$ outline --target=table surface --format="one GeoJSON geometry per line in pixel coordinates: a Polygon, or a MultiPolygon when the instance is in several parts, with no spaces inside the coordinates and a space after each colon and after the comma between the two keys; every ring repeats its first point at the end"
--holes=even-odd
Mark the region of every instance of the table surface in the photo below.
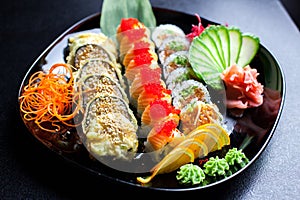
{"type": "MultiPolygon", "coordinates": [[[[17,93],[23,77],[31,64],[61,33],[78,21],[101,10],[102,1],[90,0],[50,0],[36,0],[26,1],[10,0],[0,7],[0,16],[1,68],[1,79],[0,92],[1,96],[0,117],[0,199],[70,199],[99,197],[103,195],[131,197],[132,198],[154,197],[161,194],[137,191],[133,188],[113,183],[94,176],[69,164],[29,136],[18,114],[17,93]]],[[[152,6],[176,10],[192,14],[197,13],[204,18],[221,23],[226,23],[240,27],[244,31],[249,31],[259,36],[261,41],[273,54],[278,60],[284,72],[286,83],[286,95],[284,109],[273,137],[263,153],[249,168],[229,182],[211,190],[203,191],[189,192],[188,195],[194,195],[198,198],[208,194],[213,199],[296,199],[300,193],[300,156],[299,152],[300,136],[299,103],[298,99],[300,84],[299,78],[300,68],[300,42],[299,31],[279,0],[233,0],[229,1],[219,0],[191,0],[187,1],[177,0],[168,1],[160,0],[150,0],[152,6]]],[[[186,193],[168,193],[169,197],[187,197],[186,193]]]]}

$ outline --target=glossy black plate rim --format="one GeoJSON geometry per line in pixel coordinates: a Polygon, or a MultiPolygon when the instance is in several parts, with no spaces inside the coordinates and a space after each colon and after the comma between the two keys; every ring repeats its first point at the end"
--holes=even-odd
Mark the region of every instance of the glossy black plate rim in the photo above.
{"type": "MultiPolygon", "coordinates": [[[[87,170],[88,172],[107,179],[110,181],[123,184],[137,188],[143,189],[165,191],[179,191],[202,190],[208,188],[210,188],[223,183],[237,176],[247,169],[252,164],[256,161],[265,149],[269,143],[276,129],[280,119],[285,102],[286,90],[286,85],[285,76],[281,66],[277,59],[269,49],[261,43],[260,47],[270,55],[276,64],[278,72],[280,76],[281,80],[281,101],[277,116],[270,132],[264,143],[254,157],[250,160],[248,164],[241,169],[230,176],[205,186],[181,188],[170,188],[150,187],[146,187],[139,184],[116,178],[110,176],[104,173],[97,172],[91,169],[84,166],[72,159],[63,155],[59,154],[63,159],[73,164],[81,169],[87,170]]],[[[40,55],[33,63],[25,74],[23,79],[20,85],[18,96],[20,96],[24,85],[26,81],[28,76],[32,70],[42,58],[49,51],[60,41],[66,36],[71,33],[73,33],[81,29],[83,24],[85,24],[89,21],[95,20],[95,18],[100,19],[101,13],[97,12],[86,17],[80,20],[74,24],[66,30],[51,43],[40,55]]],[[[191,14],[183,12],[176,11],[168,9],[160,8],[153,7],[154,15],[156,11],[164,13],[171,13],[183,15],[187,15],[191,16],[191,14]]],[[[202,22],[204,21],[210,24],[218,24],[220,23],[201,17],[202,22]]],[[[45,148],[57,154],[57,152],[49,148],[44,145],[41,145],[45,148]]]]}

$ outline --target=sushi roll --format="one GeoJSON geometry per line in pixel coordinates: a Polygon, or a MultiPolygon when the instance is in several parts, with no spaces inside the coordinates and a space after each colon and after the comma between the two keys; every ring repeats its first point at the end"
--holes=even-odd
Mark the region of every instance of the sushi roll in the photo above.
{"type": "Polygon", "coordinates": [[[173,101],[172,100],[171,95],[171,90],[166,89],[165,85],[163,84],[150,83],[143,86],[143,90],[139,96],[138,98],[137,107],[138,113],[142,114],[147,106],[153,101],[156,99],[159,99],[166,100],[169,102],[173,101]]]}
{"type": "Polygon", "coordinates": [[[117,67],[111,62],[106,60],[98,59],[92,59],[88,61],[77,71],[76,75],[76,79],[78,80],[92,74],[103,74],[103,73],[107,74],[114,80],[118,82],[123,82],[123,78],[120,69],[117,67]]]}
{"type": "Polygon", "coordinates": [[[179,122],[174,118],[167,118],[155,124],[148,134],[146,142],[145,141],[146,152],[155,151],[162,149],[165,146],[172,141],[174,137],[182,136],[182,134],[177,128],[179,122]]]}
{"type": "Polygon", "coordinates": [[[131,43],[131,46],[128,51],[123,53],[121,51],[120,55],[120,59],[122,63],[125,67],[127,67],[129,63],[134,57],[134,56],[139,54],[145,51],[148,51],[155,52],[155,46],[153,42],[148,38],[142,38],[142,39],[133,43],[131,43]]]}
{"type": "Polygon", "coordinates": [[[181,110],[184,106],[188,104],[193,100],[202,101],[206,103],[210,103],[211,102],[210,95],[206,87],[200,82],[193,80],[189,79],[191,80],[186,80],[181,82],[181,83],[176,85],[176,86],[172,91],[173,104],[176,108],[181,110]]]}
{"type": "Polygon", "coordinates": [[[98,59],[110,61],[110,62],[114,63],[114,65],[118,66],[116,63],[116,57],[104,47],[96,44],[87,44],[78,48],[76,51],[73,65],[74,65],[76,69],[78,69],[82,67],[87,62],[92,59],[98,59]]]}
{"type": "Polygon", "coordinates": [[[121,160],[128,161],[132,160],[135,155],[137,151],[138,145],[138,140],[136,134],[136,128],[134,124],[132,124],[130,120],[123,115],[119,113],[109,113],[100,117],[92,118],[90,121],[90,125],[86,131],[85,136],[85,145],[88,150],[93,156],[99,160],[102,160],[106,158],[110,158],[113,160],[121,160]]]}
{"type": "Polygon", "coordinates": [[[173,53],[180,51],[188,51],[188,50],[190,46],[190,41],[185,37],[175,36],[171,36],[167,38],[166,38],[159,47],[157,51],[159,59],[162,65],[165,65],[166,59],[173,53]]]}
{"type": "Polygon", "coordinates": [[[176,69],[180,67],[186,67],[186,68],[190,67],[190,64],[188,58],[188,51],[178,51],[174,53],[173,53],[168,57],[167,57],[163,66],[163,74],[165,79],[167,79],[170,73],[176,69]]]}
{"type": "Polygon", "coordinates": [[[131,118],[134,119],[133,117],[133,113],[129,108],[128,103],[123,99],[117,96],[104,94],[100,94],[98,95],[97,95],[92,99],[88,102],[87,107],[85,112],[87,116],[85,122],[84,124],[83,122],[83,129],[85,130],[88,125],[88,119],[91,118],[98,116],[103,115],[110,113],[120,113],[129,119],[131,118]]]}
{"type": "Polygon", "coordinates": [[[68,64],[70,64],[78,68],[80,67],[80,64],[79,64],[81,59],[84,59],[84,60],[86,59],[89,58],[87,55],[85,59],[82,56],[87,54],[88,55],[88,52],[93,52],[94,54],[93,55],[95,55],[97,52],[99,55],[101,55],[101,50],[106,53],[105,55],[110,59],[109,59],[114,61],[117,57],[118,55],[117,47],[116,44],[109,38],[102,33],[81,33],[76,35],[76,36],[71,37],[68,39],[68,49],[69,49],[69,53],[68,56],[66,58],[68,64]],[[103,47],[105,47],[105,49],[103,49],[103,47]],[[75,60],[77,61],[75,62],[75,60]]]}
{"type": "Polygon", "coordinates": [[[171,90],[174,90],[175,87],[180,84],[184,81],[192,79],[195,77],[194,72],[190,67],[180,67],[178,68],[177,68],[170,73],[165,82],[166,82],[167,88],[171,90]]]}
{"type": "Polygon", "coordinates": [[[128,65],[125,69],[125,73],[124,75],[126,78],[129,85],[131,85],[132,82],[135,77],[136,74],[139,73],[140,68],[144,67],[155,68],[158,66],[157,57],[158,56],[154,53],[156,52],[149,51],[145,51],[141,53],[134,56],[134,58],[130,61],[128,65]]]}
{"type": "Polygon", "coordinates": [[[165,147],[175,139],[177,138],[181,138],[183,135],[183,133],[179,131],[177,127],[179,123],[179,118],[176,117],[176,115],[172,115],[174,116],[164,118],[164,119],[155,124],[148,134],[147,139],[145,143],[146,152],[157,151],[163,150],[164,148],[165,147]]]}
{"type": "Polygon", "coordinates": [[[151,38],[154,42],[156,46],[156,47],[160,47],[160,46],[164,40],[168,37],[173,36],[178,36],[185,37],[185,34],[183,30],[179,27],[173,24],[162,24],[156,27],[152,30],[151,38]]]}
{"type": "Polygon", "coordinates": [[[129,101],[125,92],[121,87],[119,83],[114,80],[107,74],[90,74],[85,77],[79,85],[81,86],[81,90],[83,98],[82,99],[82,104],[85,105],[92,99],[96,96],[99,95],[112,95],[117,96],[123,99],[128,103],[129,103],[129,101]]]}
{"type": "Polygon", "coordinates": [[[105,37],[102,43],[95,39],[95,35],[91,34],[84,34],[72,39],[70,45],[70,53],[66,60],[75,66],[76,70],[74,73],[76,77],[75,82],[76,86],[75,88],[81,91],[81,102],[84,109],[83,120],[81,126],[81,131],[78,131],[78,135],[90,154],[99,160],[106,158],[113,160],[122,160],[126,161],[131,160],[137,151],[138,145],[137,128],[138,130],[137,121],[132,111],[129,107],[129,101],[126,95],[125,90],[126,86],[121,71],[121,65],[117,61],[115,46],[109,45],[104,45],[105,37]]]}
{"type": "Polygon", "coordinates": [[[122,99],[118,97],[110,95],[103,95],[101,96],[97,96],[90,100],[87,106],[84,118],[82,123],[83,125],[83,130],[80,136],[89,152],[94,156],[101,159],[104,156],[112,156],[113,159],[119,159],[128,160],[132,159],[132,155],[137,152],[138,142],[137,134],[136,133],[138,128],[136,119],[133,113],[129,108],[127,103],[122,99]]]}
{"type": "Polygon", "coordinates": [[[180,110],[176,109],[175,108],[169,101],[160,99],[155,99],[154,101],[150,102],[150,103],[145,109],[142,115],[141,120],[142,126],[149,126],[153,127],[154,124],[158,123],[162,120],[167,117],[174,117],[179,119],[180,110]]]}
{"type": "Polygon", "coordinates": [[[77,82],[84,79],[86,76],[98,74],[104,74],[108,75],[111,79],[118,83],[124,90],[126,89],[126,85],[120,69],[114,65],[115,64],[111,62],[106,60],[96,59],[91,59],[80,68],[76,73],[76,80],[77,82]]]}
{"type": "Polygon", "coordinates": [[[117,39],[119,46],[119,50],[121,57],[127,53],[132,46],[133,43],[138,41],[143,40],[146,38],[150,38],[150,30],[142,23],[135,18],[122,18],[118,27],[117,28],[117,39]]]}
{"type": "Polygon", "coordinates": [[[161,69],[157,63],[156,63],[149,66],[148,65],[144,65],[137,68],[134,78],[131,84],[129,89],[129,93],[131,97],[132,100],[136,101],[143,90],[143,86],[147,84],[153,83],[156,84],[164,84],[163,80],[161,78],[161,69]]]}
{"type": "Polygon", "coordinates": [[[193,101],[185,105],[182,109],[180,113],[180,125],[179,129],[185,134],[187,134],[199,126],[210,123],[215,123],[219,125],[223,126],[223,116],[220,112],[217,106],[213,103],[205,103],[205,102],[194,99],[193,101]]]}
{"type": "Polygon", "coordinates": [[[122,18],[117,28],[117,40],[120,44],[122,39],[127,37],[128,38],[132,40],[130,41],[144,37],[150,37],[150,30],[141,22],[136,18],[132,18],[128,17],[130,18],[122,18]],[[146,32],[144,32],[145,30],[146,28],[146,32]]]}

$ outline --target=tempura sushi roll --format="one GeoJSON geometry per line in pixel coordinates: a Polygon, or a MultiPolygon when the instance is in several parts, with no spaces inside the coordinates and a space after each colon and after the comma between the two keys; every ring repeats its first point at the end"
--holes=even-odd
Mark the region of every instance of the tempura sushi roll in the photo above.
{"type": "Polygon", "coordinates": [[[167,38],[166,38],[159,47],[157,51],[159,59],[162,65],[165,65],[165,62],[168,57],[173,53],[180,51],[186,51],[189,49],[190,45],[190,41],[185,37],[176,36],[172,36],[167,38]]]}
{"type": "Polygon", "coordinates": [[[157,47],[161,47],[160,46],[164,40],[168,37],[173,36],[178,36],[185,37],[185,33],[184,32],[181,28],[176,25],[172,24],[162,24],[156,27],[152,30],[151,38],[154,42],[157,47]]]}
{"type": "Polygon", "coordinates": [[[187,134],[199,126],[204,124],[211,123],[215,123],[221,125],[223,125],[223,117],[218,108],[214,103],[206,103],[202,101],[194,100],[188,104],[185,105],[181,111],[180,116],[180,120],[181,120],[179,129],[185,134],[187,134]]]}
{"type": "Polygon", "coordinates": [[[118,55],[116,44],[109,38],[102,33],[81,33],[69,38],[68,43],[69,53],[66,59],[68,64],[72,65],[78,69],[86,61],[90,58],[96,58],[94,57],[101,58],[105,57],[109,60],[115,61],[118,55]]]}
{"type": "Polygon", "coordinates": [[[110,113],[120,113],[129,119],[136,121],[136,120],[133,114],[132,110],[130,110],[128,103],[123,99],[120,97],[112,95],[102,94],[98,94],[100,95],[97,95],[92,99],[88,102],[87,107],[85,112],[86,114],[86,119],[83,124],[83,129],[85,129],[89,124],[89,118],[92,118],[98,116],[104,115],[110,113]]]}
{"type": "Polygon", "coordinates": [[[119,159],[123,160],[128,161],[132,160],[136,153],[138,148],[138,141],[136,133],[136,128],[134,124],[132,124],[130,120],[123,115],[119,113],[109,113],[100,117],[92,118],[90,122],[90,125],[86,131],[85,136],[85,145],[87,149],[93,156],[99,160],[110,157],[113,160],[119,159]]]}
{"type": "Polygon", "coordinates": [[[181,83],[176,85],[176,86],[172,91],[173,104],[176,108],[181,110],[184,106],[188,104],[193,100],[201,101],[209,103],[211,102],[210,95],[205,85],[204,85],[200,82],[193,80],[189,79],[191,80],[186,80],[181,82],[181,83]]]}
{"type": "Polygon", "coordinates": [[[91,59],[82,66],[76,73],[76,81],[79,81],[85,78],[86,76],[98,74],[104,74],[108,75],[111,79],[120,84],[120,86],[124,89],[126,88],[125,81],[122,75],[121,71],[115,64],[111,62],[106,60],[96,59],[91,59]]]}
{"type": "Polygon", "coordinates": [[[116,62],[116,57],[110,52],[105,48],[102,46],[94,44],[87,44],[82,46],[77,49],[75,54],[74,63],[73,65],[78,69],[88,62],[89,60],[93,59],[97,59],[106,60],[111,62],[115,64],[114,65],[118,66],[116,62]]]}
{"type": "Polygon", "coordinates": [[[114,65],[115,64],[107,60],[97,59],[92,59],[88,61],[77,71],[76,75],[76,79],[80,79],[92,74],[102,74],[104,73],[108,75],[114,80],[118,82],[120,81],[123,82],[122,78],[123,79],[120,69],[114,65]]]}
{"type": "Polygon", "coordinates": [[[138,145],[138,140],[136,132],[138,128],[136,119],[133,113],[129,108],[127,103],[121,98],[115,96],[109,95],[104,95],[100,96],[97,96],[90,100],[87,106],[84,118],[82,124],[83,133],[80,135],[86,147],[92,155],[96,157],[109,156],[113,156],[113,159],[122,159],[127,160],[133,158],[129,154],[136,153],[138,145]]]}
{"type": "Polygon", "coordinates": [[[107,74],[103,73],[104,74],[92,74],[88,75],[83,78],[82,77],[82,82],[78,83],[81,87],[83,105],[85,105],[92,99],[96,96],[99,95],[110,95],[117,96],[123,99],[128,103],[129,103],[129,101],[125,92],[118,82],[117,82],[111,77],[107,74]]]}

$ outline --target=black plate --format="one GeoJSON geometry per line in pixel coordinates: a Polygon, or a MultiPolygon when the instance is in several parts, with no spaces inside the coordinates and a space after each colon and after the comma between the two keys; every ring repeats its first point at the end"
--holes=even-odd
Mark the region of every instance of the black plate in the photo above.
{"type": "MultiPolygon", "coordinates": [[[[29,124],[24,122],[31,133],[37,139],[58,155],[88,171],[94,173],[95,176],[102,176],[117,182],[122,183],[136,187],[147,187],[157,190],[171,190],[176,191],[204,189],[224,182],[236,176],[246,169],[258,158],[269,142],[274,133],[284,105],[285,89],[285,84],[284,75],[280,66],[276,59],[268,49],[261,44],[258,53],[250,65],[258,70],[259,74],[259,80],[265,87],[264,104],[257,108],[249,109],[245,112],[244,117],[238,120],[233,119],[236,123],[233,131],[230,136],[231,142],[231,147],[243,147],[244,152],[250,161],[246,166],[237,172],[230,176],[205,186],[184,187],[176,181],[174,173],[157,176],[149,186],[142,186],[136,182],[136,174],[126,173],[114,170],[104,165],[97,161],[90,159],[89,154],[83,146],[71,141],[76,141],[76,138],[69,138],[69,143],[64,141],[60,138],[48,137],[34,132],[29,124]],[[248,137],[252,137],[249,143],[246,142],[248,137]]],[[[99,28],[101,13],[96,13],[83,19],[68,29],[51,44],[35,61],[29,69],[24,78],[20,86],[19,97],[23,88],[28,82],[29,77],[35,72],[55,63],[60,62],[65,62],[64,58],[67,45],[67,41],[70,35],[82,31],[99,28]]],[[[174,24],[180,27],[187,33],[189,33],[193,24],[199,24],[195,16],[180,12],[157,8],[153,8],[157,20],[157,24],[174,24]]],[[[209,24],[218,24],[202,18],[202,23],[205,27],[209,24]]]]}

